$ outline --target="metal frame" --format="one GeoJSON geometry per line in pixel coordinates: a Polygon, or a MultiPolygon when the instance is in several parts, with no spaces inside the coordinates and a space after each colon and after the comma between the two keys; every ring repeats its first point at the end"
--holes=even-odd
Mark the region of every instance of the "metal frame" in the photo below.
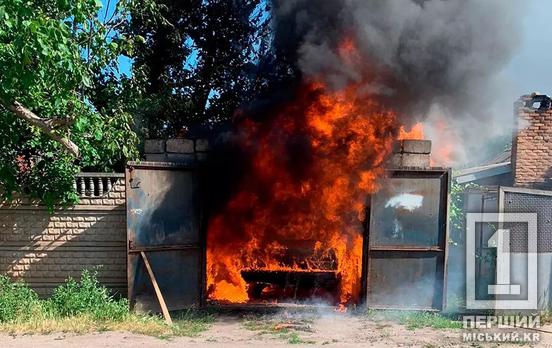
{"type": "Polygon", "coordinates": [[[503,200],[505,192],[519,193],[524,194],[529,194],[547,196],[552,196],[552,191],[543,190],[517,187],[505,187],[501,186],[498,188],[499,194],[499,211],[502,212],[503,205],[503,200]]]}
{"type": "MultiPolygon", "coordinates": [[[[552,191],[537,189],[518,187],[506,187],[500,186],[498,189],[498,229],[504,229],[504,218],[503,214],[509,214],[505,210],[505,203],[506,193],[523,194],[537,196],[552,197],[552,191]]],[[[547,246],[540,244],[538,237],[544,235],[545,231],[539,230],[539,224],[540,218],[536,216],[537,220],[535,228],[535,234],[532,235],[528,229],[528,239],[527,262],[528,268],[531,263],[537,266],[540,253],[549,253],[541,250],[547,246]],[[534,243],[536,250],[531,251],[531,245],[534,243]],[[534,238],[532,243],[531,238],[534,238]]],[[[539,275],[528,271],[527,278],[528,296],[526,301],[526,305],[534,305],[540,310],[542,309],[541,300],[541,296],[548,297],[547,290],[541,291],[537,285],[539,280],[539,275]]],[[[499,277],[499,270],[497,266],[495,270],[495,279],[499,277]]],[[[517,251],[509,250],[510,255],[518,253],[517,251]]],[[[544,307],[551,305],[544,299],[544,307]]],[[[531,211],[536,214],[535,211],[531,211]]]]}
{"type": "MultiPolygon", "coordinates": [[[[499,201],[499,186],[480,186],[475,188],[469,188],[463,192],[464,198],[464,204],[462,208],[464,213],[472,213],[483,214],[487,212],[493,212],[498,211],[500,202],[499,201]],[[478,202],[478,206],[477,211],[470,209],[470,202],[474,202],[478,202]],[[496,205],[491,204],[496,200],[496,205]],[[475,198],[472,201],[472,194],[475,198]]],[[[479,224],[475,230],[476,241],[475,244],[475,254],[482,256],[476,258],[476,266],[475,275],[476,279],[488,279],[487,276],[489,273],[485,272],[484,264],[488,266],[483,256],[496,249],[485,245],[484,241],[485,231],[483,224],[479,224]]],[[[495,268],[491,273],[493,277],[493,281],[496,281],[496,270],[495,268]]],[[[461,244],[465,245],[467,236],[465,234],[461,244]]]]}
{"type": "Polygon", "coordinates": [[[395,309],[442,310],[446,305],[447,270],[448,256],[448,248],[449,228],[448,223],[451,180],[451,170],[443,168],[413,169],[409,168],[400,168],[387,170],[387,178],[442,178],[439,213],[439,241],[438,245],[423,247],[410,245],[388,246],[371,246],[370,241],[370,231],[373,230],[374,219],[372,205],[373,195],[368,202],[364,231],[362,273],[362,288],[361,297],[368,307],[373,308],[395,309]],[[442,253],[442,259],[439,263],[437,273],[439,277],[437,284],[441,286],[437,291],[438,297],[433,300],[434,306],[430,308],[392,308],[388,306],[384,306],[370,305],[368,298],[371,286],[370,281],[370,261],[373,253],[386,253],[393,255],[408,253],[442,253]]]}
{"type": "MultiPolygon", "coordinates": [[[[128,290],[127,288],[129,302],[132,307],[132,290],[136,274],[130,274],[130,265],[129,260],[130,256],[138,254],[139,261],[144,262],[149,275],[158,298],[160,297],[160,292],[152,275],[151,265],[149,268],[146,253],[151,252],[173,251],[184,250],[199,250],[200,258],[200,266],[198,270],[200,282],[199,296],[200,300],[199,304],[200,308],[206,305],[206,223],[204,211],[204,203],[201,194],[198,194],[195,202],[199,207],[199,242],[196,246],[191,244],[142,247],[135,247],[129,239],[128,228],[127,229],[127,274],[128,290]]],[[[126,166],[124,175],[125,179],[125,187],[127,200],[129,194],[132,171],[135,169],[151,169],[185,171],[197,171],[203,167],[196,164],[172,162],[163,162],[143,161],[137,162],[133,161],[129,161],[126,166]]],[[[165,309],[164,300],[160,300],[160,306],[165,315],[165,309]]],[[[200,193],[202,184],[200,181],[199,186],[200,193]]],[[[127,208],[127,221],[129,212],[127,208]]]]}
{"type": "Polygon", "coordinates": [[[498,210],[499,214],[498,229],[504,229],[502,218],[502,214],[505,213],[504,208],[505,195],[507,192],[511,193],[515,193],[531,195],[546,196],[552,196],[552,191],[543,190],[537,189],[526,188],[516,187],[506,187],[500,186],[498,189],[498,210]]]}
{"type": "Polygon", "coordinates": [[[498,225],[498,229],[504,229],[502,218],[502,214],[505,213],[504,209],[504,205],[505,195],[507,192],[514,193],[526,194],[531,195],[548,196],[552,196],[552,191],[548,191],[544,190],[527,188],[515,187],[506,187],[500,186],[498,189],[498,214],[499,212],[498,219],[499,217],[498,225]]]}

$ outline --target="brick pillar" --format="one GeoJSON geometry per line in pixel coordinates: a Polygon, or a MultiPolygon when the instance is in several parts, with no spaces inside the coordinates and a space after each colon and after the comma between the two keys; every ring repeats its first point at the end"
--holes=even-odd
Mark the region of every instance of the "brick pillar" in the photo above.
{"type": "Polygon", "coordinates": [[[546,189],[552,189],[552,99],[546,95],[534,94],[522,96],[514,105],[515,125],[512,146],[512,164],[514,180],[514,186],[531,188],[546,189]]]}

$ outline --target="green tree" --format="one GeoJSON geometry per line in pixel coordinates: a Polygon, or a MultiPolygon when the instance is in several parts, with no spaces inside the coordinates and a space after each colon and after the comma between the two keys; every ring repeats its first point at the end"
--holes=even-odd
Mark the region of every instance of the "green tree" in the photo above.
{"type": "Polygon", "coordinates": [[[267,82],[262,73],[263,66],[269,66],[267,60],[271,53],[270,44],[270,0],[211,0],[207,1],[187,0],[155,0],[153,6],[156,10],[140,7],[133,9],[130,22],[124,30],[129,36],[143,37],[144,41],[137,45],[133,70],[135,81],[143,93],[134,112],[142,130],[149,137],[174,136],[189,128],[209,126],[230,119],[241,106],[255,97],[267,82]]]}
{"type": "Polygon", "coordinates": [[[105,11],[105,16],[97,16],[102,3],[98,0],[2,0],[0,5],[0,189],[3,195],[10,198],[14,192],[24,193],[40,199],[50,206],[57,203],[66,204],[75,202],[77,197],[72,187],[74,175],[82,169],[110,170],[120,165],[124,159],[136,156],[137,137],[132,130],[123,86],[130,83],[117,72],[117,58],[124,53],[132,53],[133,39],[121,35],[117,30],[128,21],[128,12],[134,5],[130,0],[118,2],[116,9],[105,11]]]}

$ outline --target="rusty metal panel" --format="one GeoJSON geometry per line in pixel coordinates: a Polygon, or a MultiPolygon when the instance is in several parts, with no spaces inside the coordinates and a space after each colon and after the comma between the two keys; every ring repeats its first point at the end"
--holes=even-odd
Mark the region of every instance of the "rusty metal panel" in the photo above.
{"type": "Polygon", "coordinates": [[[439,252],[391,252],[385,253],[372,251],[370,262],[371,290],[368,294],[368,302],[372,308],[424,309],[440,309],[442,300],[442,289],[435,284],[437,279],[443,277],[439,272],[439,264],[443,263],[444,254],[439,252]]]}
{"type": "Polygon", "coordinates": [[[127,165],[126,176],[127,207],[128,295],[131,306],[144,311],[159,311],[159,306],[146,269],[140,255],[141,250],[146,253],[157,281],[169,310],[174,310],[196,305],[201,305],[204,285],[204,238],[201,228],[201,204],[199,190],[199,177],[197,167],[168,163],[147,162],[135,163],[131,162],[127,165]]]}
{"type": "Polygon", "coordinates": [[[372,308],[429,309],[438,310],[444,307],[446,287],[446,269],[448,226],[448,207],[450,180],[450,171],[443,169],[417,170],[402,169],[390,171],[385,179],[381,182],[380,191],[372,195],[369,212],[368,230],[365,240],[365,256],[364,270],[367,305],[372,308]]]}

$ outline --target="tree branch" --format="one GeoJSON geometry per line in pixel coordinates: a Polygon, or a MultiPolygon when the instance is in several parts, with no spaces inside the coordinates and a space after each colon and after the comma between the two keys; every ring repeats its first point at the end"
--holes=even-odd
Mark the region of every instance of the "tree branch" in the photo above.
{"type": "Polygon", "coordinates": [[[54,129],[62,125],[69,126],[75,121],[71,118],[66,120],[57,118],[58,119],[42,119],[17,101],[13,101],[12,103],[6,103],[0,99],[0,103],[4,105],[9,110],[14,113],[17,117],[38,128],[46,135],[53,140],[61,144],[65,149],[68,152],[77,158],[80,157],[80,154],[78,146],[68,139],[56,133],[54,129]]]}
{"type": "Polygon", "coordinates": [[[61,128],[65,128],[70,126],[73,125],[76,120],[74,117],[69,117],[67,118],[59,118],[45,119],[44,122],[47,126],[53,130],[56,129],[61,128]]]}

